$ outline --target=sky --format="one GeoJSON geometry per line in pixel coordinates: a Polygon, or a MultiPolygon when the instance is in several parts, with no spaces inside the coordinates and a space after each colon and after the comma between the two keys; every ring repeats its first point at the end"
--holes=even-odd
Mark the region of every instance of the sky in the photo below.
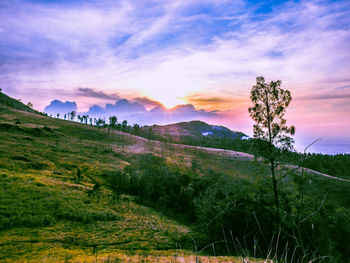
{"type": "Polygon", "coordinates": [[[311,151],[329,153],[341,153],[350,152],[350,1],[286,1],[170,0],[151,0],[147,1],[129,0],[120,1],[42,0],[0,0],[0,86],[5,93],[26,102],[31,101],[35,108],[41,111],[54,100],[77,102],[78,112],[87,112],[92,105],[104,106],[125,98],[131,101],[144,101],[147,109],[160,103],[169,109],[180,104],[192,104],[197,111],[216,112],[207,121],[213,124],[220,124],[252,135],[252,124],[247,109],[251,105],[249,94],[257,76],[264,76],[266,80],[282,80],[282,88],[290,90],[293,98],[286,115],[288,124],[296,126],[296,148],[300,151],[315,139],[323,139],[311,147],[311,151]]]}

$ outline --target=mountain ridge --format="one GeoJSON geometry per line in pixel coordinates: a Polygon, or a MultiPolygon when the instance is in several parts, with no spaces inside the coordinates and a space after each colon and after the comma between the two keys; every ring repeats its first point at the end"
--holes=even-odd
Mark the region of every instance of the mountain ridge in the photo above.
{"type": "Polygon", "coordinates": [[[156,134],[165,138],[170,136],[174,136],[178,138],[183,137],[197,137],[220,138],[224,138],[233,140],[236,139],[242,139],[243,137],[247,137],[247,135],[241,132],[237,131],[233,131],[226,127],[218,125],[212,125],[202,121],[198,120],[193,120],[186,122],[180,122],[171,124],[163,125],[154,125],[150,126],[156,134]]]}

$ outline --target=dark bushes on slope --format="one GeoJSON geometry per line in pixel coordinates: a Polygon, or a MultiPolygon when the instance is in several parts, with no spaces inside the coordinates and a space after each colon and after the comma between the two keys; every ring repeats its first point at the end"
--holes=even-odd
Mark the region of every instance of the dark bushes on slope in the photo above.
{"type": "Polygon", "coordinates": [[[250,182],[242,179],[234,178],[209,170],[196,174],[197,169],[189,169],[187,173],[172,169],[167,166],[163,158],[150,155],[143,155],[132,165],[112,176],[121,176],[113,181],[116,185],[112,187],[117,194],[124,193],[138,196],[140,202],[158,208],[171,215],[192,224],[198,233],[196,237],[199,246],[204,246],[219,240],[225,240],[215,245],[216,253],[235,254],[249,253],[253,255],[263,257],[272,256],[283,257],[288,259],[302,257],[332,256],[333,259],[350,257],[350,213],[348,208],[342,206],[335,200],[327,200],[327,193],[320,191],[316,185],[308,184],[308,180],[298,180],[298,175],[288,174],[288,183],[280,182],[281,209],[277,215],[270,184],[270,177],[263,175],[257,175],[257,182],[250,182]]]}

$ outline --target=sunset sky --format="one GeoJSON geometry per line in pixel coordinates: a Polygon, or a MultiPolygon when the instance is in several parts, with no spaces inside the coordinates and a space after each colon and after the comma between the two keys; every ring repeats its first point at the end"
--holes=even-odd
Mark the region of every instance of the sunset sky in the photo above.
{"type": "Polygon", "coordinates": [[[42,111],[52,100],[75,101],[80,112],[87,111],[89,107],[95,104],[102,106],[123,98],[134,100],[142,98],[151,101],[157,101],[169,108],[179,104],[193,104],[196,109],[218,110],[217,116],[208,122],[221,125],[252,135],[252,124],[247,111],[250,105],[249,94],[257,76],[263,75],[267,81],[282,79],[282,87],[291,91],[293,100],[287,111],[287,123],[296,126],[296,146],[299,151],[314,140],[323,138],[312,150],[327,153],[350,152],[350,1],[261,1],[191,0],[177,1],[173,0],[141,1],[136,0],[114,1],[68,1],[26,1],[18,0],[0,1],[0,87],[6,94],[34,104],[34,108],[42,111]]]}

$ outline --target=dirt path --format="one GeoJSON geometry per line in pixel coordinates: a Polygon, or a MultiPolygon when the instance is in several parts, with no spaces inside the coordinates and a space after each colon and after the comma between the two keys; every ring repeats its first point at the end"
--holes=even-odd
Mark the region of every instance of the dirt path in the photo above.
{"type": "MultiPolygon", "coordinates": [[[[123,132],[119,131],[113,131],[118,134],[136,139],[135,145],[129,146],[125,148],[127,152],[139,153],[146,152],[154,152],[154,149],[150,151],[151,150],[146,150],[147,145],[152,144],[157,147],[158,152],[163,145],[170,145],[173,147],[183,149],[193,149],[202,150],[211,153],[217,153],[226,157],[230,157],[245,161],[250,161],[254,160],[254,156],[250,154],[231,150],[227,150],[207,147],[196,146],[180,144],[170,143],[166,143],[158,141],[145,139],[145,138],[123,132]]],[[[322,173],[308,168],[304,168],[304,172],[310,174],[322,176],[327,178],[346,182],[350,182],[350,179],[341,178],[322,173]]],[[[284,165],[284,166],[295,170],[301,172],[302,168],[295,165],[284,165]]]]}
{"type": "Polygon", "coordinates": [[[136,141],[142,142],[144,144],[142,145],[151,143],[155,146],[157,146],[161,147],[162,144],[178,148],[185,149],[183,148],[192,149],[196,149],[214,153],[219,153],[229,157],[234,157],[242,159],[250,160],[254,160],[254,156],[250,154],[246,153],[229,150],[214,148],[198,146],[186,145],[182,144],[170,143],[160,142],[162,141],[151,140],[145,139],[145,138],[130,134],[119,131],[115,131],[117,134],[130,137],[136,139],[136,141]]]}
{"type": "MultiPolygon", "coordinates": [[[[333,176],[316,171],[308,168],[304,168],[304,173],[309,174],[317,175],[326,177],[332,179],[341,181],[350,182],[350,180],[349,179],[341,178],[333,176]]],[[[284,166],[289,168],[294,169],[300,173],[302,173],[302,167],[299,167],[295,165],[284,165],[284,166]]]]}

